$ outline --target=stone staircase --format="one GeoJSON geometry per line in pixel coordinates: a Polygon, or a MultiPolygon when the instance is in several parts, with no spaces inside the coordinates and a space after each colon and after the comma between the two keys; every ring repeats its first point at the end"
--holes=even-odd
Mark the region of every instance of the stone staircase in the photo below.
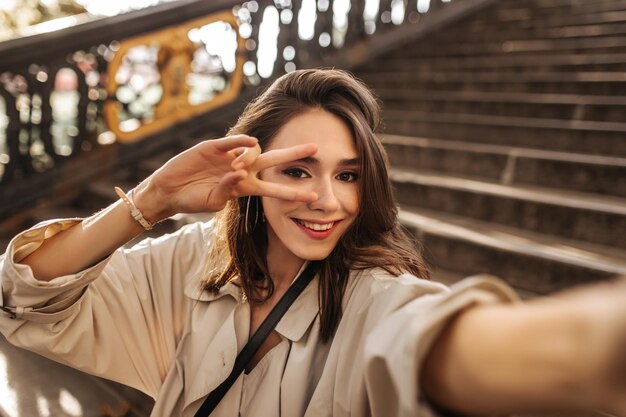
{"type": "Polygon", "coordinates": [[[386,131],[384,138],[392,167],[391,176],[401,208],[401,219],[423,244],[426,256],[438,274],[454,277],[486,272],[501,276],[526,294],[543,294],[576,284],[626,273],[626,70],[626,0],[502,0],[432,36],[390,51],[387,55],[354,71],[377,92],[384,104],[386,131]]]}

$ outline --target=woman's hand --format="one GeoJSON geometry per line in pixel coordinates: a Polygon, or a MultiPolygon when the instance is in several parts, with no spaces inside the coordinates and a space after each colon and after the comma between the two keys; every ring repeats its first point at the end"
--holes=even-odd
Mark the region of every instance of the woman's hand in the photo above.
{"type": "Polygon", "coordinates": [[[157,222],[178,213],[217,212],[224,208],[229,199],[246,195],[257,195],[306,202],[315,201],[317,194],[310,192],[305,192],[286,186],[260,180],[257,173],[272,166],[313,155],[318,150],[315,144],[302,145],[270,151],[262,154],[257,139],[246,135],[235,135],[219,139],[204,141],[174,157],[151,175],[138,186],[134,193],[135,204],[147,219],[152,222],[157,222]]]}
{"type": "Polygon", "coordinates": [[[594,403],[597,409],[621,417],[626,416],[626,275],[614,281],[584,286],[563,293],[558,297],[563,301],[572,305],[586,317],[586,326],[581,326],[583,330],[580,340],[580,344],[585,346],[585,350],[581,356],[580,361],[585,372],[585,377],[580,379],[583,386],[581,393],[589,394],[590,402],[594,403]]]}

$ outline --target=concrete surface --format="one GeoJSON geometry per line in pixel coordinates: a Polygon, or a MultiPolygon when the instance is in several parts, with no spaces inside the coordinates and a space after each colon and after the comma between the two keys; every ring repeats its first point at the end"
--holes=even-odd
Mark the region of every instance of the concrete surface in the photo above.
{"type": "MultiPolygon", "coordinates": [[[[101,417],[105,415],[101,410],[101,406],[107,406],[114,411],[120,411],[123,398],[110,386],[99,379],[54,362],[35,354],[15,347],[10,344],[0,335],[0,417],[101,417]]],[[[148,417],[146,414],[132,410],[127,413],[118,413],[108,414],[112,417],[148,417]]]]}

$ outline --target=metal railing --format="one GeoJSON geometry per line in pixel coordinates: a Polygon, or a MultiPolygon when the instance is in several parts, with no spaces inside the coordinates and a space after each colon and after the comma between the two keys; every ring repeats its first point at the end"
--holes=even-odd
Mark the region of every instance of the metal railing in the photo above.
{"type": "Polygon", "coordinates": [[[299,68],[326,65],[350,69],[386,51],[396,42],[428,32],[485,4],[489,0],[409,0],[254,0],[245,2],[229,0],[181,0],[112,17],[92,20],[61,30],[0,42],[0,219],[34,205],[42,199],[72,195],[71,190],[124,164],[131,164],[170,143],[175,135],[199,135],[208,124],[206,114],[211,111],[215,118],[237,110],[265,83],[283,73],[299,68]]]}

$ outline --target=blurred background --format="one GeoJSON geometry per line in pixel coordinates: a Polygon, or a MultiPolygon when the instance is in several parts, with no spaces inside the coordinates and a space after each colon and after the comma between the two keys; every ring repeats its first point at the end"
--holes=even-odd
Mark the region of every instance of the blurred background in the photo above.
{"type": "MultiPolygon", "coordinates": [[[[390,169],[402,222],[413,235],[433,269],[434,279],[448,283],[483,271],[504,278],[526,298],[626,273],[626,0],[177,0],[1,0],[0,5],[0,248],[2,252],[16,233],[44,219],[88,216],[117,199],[112,187],[131,188],[174,155],[203,139],[223,136],[248,101],[276,77],[299,68],[332,67],[349,70],[373,89],[383,103],[384,128],[380,135],[390,156],[390,169]]],[[[153,402],[138,392],[72,370],[14,348],[0,340],[0,417],[96,416],[148,416],[153,402]]],[[[187,223],[208,218],[200,215],[178,215],[150,231],[154,235],[170,232],[187,223]]]]}

